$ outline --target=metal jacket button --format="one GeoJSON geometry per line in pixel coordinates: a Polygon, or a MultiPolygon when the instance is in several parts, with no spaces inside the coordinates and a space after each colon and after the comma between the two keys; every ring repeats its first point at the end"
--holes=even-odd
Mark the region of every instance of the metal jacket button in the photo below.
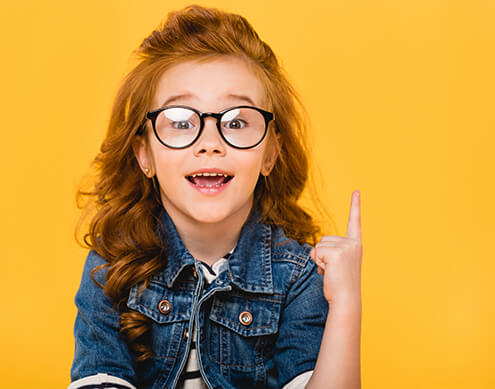
{"type": "Polygon", "coordinates": [[[245,326],[249,326],[252,323],[253,319],[252,315],[251,313],[247,311],[244,311],[240,313],[239,318],[240,323],[245,326]]]}
{"type": "Polygon", "coordinates": [[[198,278],[197,272],[195,267],[191,268],[193,269],[193,274],[194,278],[198,279],[196,278],[198,278]]]}
{"type": "Polygon", "coordinates": [[[186,326],[184,333],[184,340],[187,340],[189,336],[189,332],[187,327],[186,326]]]}
{"type": "Polygon", "coordinates": [[[171,305],[169,301],[165,299],[163,300],[161,300],[158,305],[159,311],[163,314],[168,314],[171,310],[171,305]]]}

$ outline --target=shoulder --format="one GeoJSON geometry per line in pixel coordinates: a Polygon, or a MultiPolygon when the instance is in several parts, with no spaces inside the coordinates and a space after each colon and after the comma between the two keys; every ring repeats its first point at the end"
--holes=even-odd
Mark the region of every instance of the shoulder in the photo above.
{"type": "Polygon", "coordinates": [[[285,283],[285,288],[289,287],[302,278],[319,278],[315,263],[310,257],[310,253],[312,246],[306,243],[302,244],[293,239],[288,238],[280,226],[272,226],[271,259],[275,279],[278,279],[279,287],[283,287],[280,283],[285,283]]]}
{"type": "Polygon", "coordinates": [[[274,254],[282,255],[284,254],[288,255],[287,259],[295,255],[297,256],[301,254],[308,254],[312,246],[306,243],[302,244],[295,240],[288,237],[280,226],[273,225],[271,226],[272,234],[272,249],[274,252],[274,254]]]}
{"type": "Polygon", "coordinates": [[[101,283],[105,283],[105,274],[108,268],[108,261],[101,256],[94,250],[90,250],[88,253],[84,263],[83,270],[83,278],[90,278],[91,273],[93,272],[95,280],[101,283]]]}
{"type": "Polygon", "coordinates": [[[310,267],[315,266],[310,256],[310,253],[312,246],[306,243],[302,244],[293,239],[288,238],[280,227],[274,226],[272,229],[272,242],[271,246],[272,256],[272,262],[283,264],[291,264],[294,269],[299,272],[309,266],[310,267]]]}
{"type": "MultiPolygon", "coordinates": [[[[90,250],[86,258],[84,263],[80,285],[76,295],[76,305],[81,305],[85,301],[93,301],[96,299],[101,299],[108,300],[106,296],[103,292],[103,288],[106,282],[106,273],[108,269],[108,262],[95,251],[94,250],[90,250]]],[[[109,301],[105,302],[109,304],[109,301]]]]}

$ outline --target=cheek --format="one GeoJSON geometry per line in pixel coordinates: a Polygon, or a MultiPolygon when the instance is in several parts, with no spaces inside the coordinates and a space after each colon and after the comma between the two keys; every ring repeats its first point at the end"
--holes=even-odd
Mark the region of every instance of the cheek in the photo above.
{"type": "Polygon", "coordinates": [[[249,164],[251,165],[252,169],[256,170],[256,173],[259,173],[263,165],[264,155],[265,149],[263,148],[252,153],[252,155],[249,155],[249,164]]]}
{"type": "Polygon", "coordinates": [[[153,159],[155,171],[161,187],[163,187],[168,184],[176,184],[183,177],[179,174],[182,170],[183,164],[183,160],[179,153],[171,153],[161,149],[159,153],[154,153],[153,159]]]}
{"type": "Polygon", "coordinates": [[[260,173],[262,165],[262,160],[259,155],[249,155],[242,159],[238,161],[236,169],[243,172],[244,177],[251,182],[256,182],[260,173]]]}

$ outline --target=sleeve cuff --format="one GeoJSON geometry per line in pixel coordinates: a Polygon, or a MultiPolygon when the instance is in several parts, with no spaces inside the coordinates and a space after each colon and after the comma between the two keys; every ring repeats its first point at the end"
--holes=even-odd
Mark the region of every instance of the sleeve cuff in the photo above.
{"type": "Polygon", "coordinates": [[[293,379],[281,388],[284,389],[301,389],[305,388],[312,375],[313,371],[314,370],[310,370],[300,374],[293,379]]]}
{"type": "Polygon", "coordinates": [[[94,375],[88,376],[77,380],[71,383],[67,389],[136,389],[132,384],[121,378],[107,374],[103,373],[99,373],[94,375]]]}

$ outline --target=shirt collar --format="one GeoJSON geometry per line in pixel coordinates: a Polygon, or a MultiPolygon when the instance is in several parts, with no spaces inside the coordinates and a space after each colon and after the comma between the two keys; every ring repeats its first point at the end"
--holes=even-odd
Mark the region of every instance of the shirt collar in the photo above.
{"type": "MultiPolygon", "coordinates": [[[[273,287],[271,257],[271,227],[262,223],[260,212],[253,208],[241,230],[239,239],[235,248],[228,261],[228,280],[241,289],[247,292],[262,293],[273,293],[273,287]]],[[[171,218],[164,208],[160,220],[163,228],[161,238],[164,242],[166,249],[168,263],[165,272],[165,278],[168,287],[171,287],[183,269],[190,265],[194,265],[195,260],[184,245],[171,218]]]]}

